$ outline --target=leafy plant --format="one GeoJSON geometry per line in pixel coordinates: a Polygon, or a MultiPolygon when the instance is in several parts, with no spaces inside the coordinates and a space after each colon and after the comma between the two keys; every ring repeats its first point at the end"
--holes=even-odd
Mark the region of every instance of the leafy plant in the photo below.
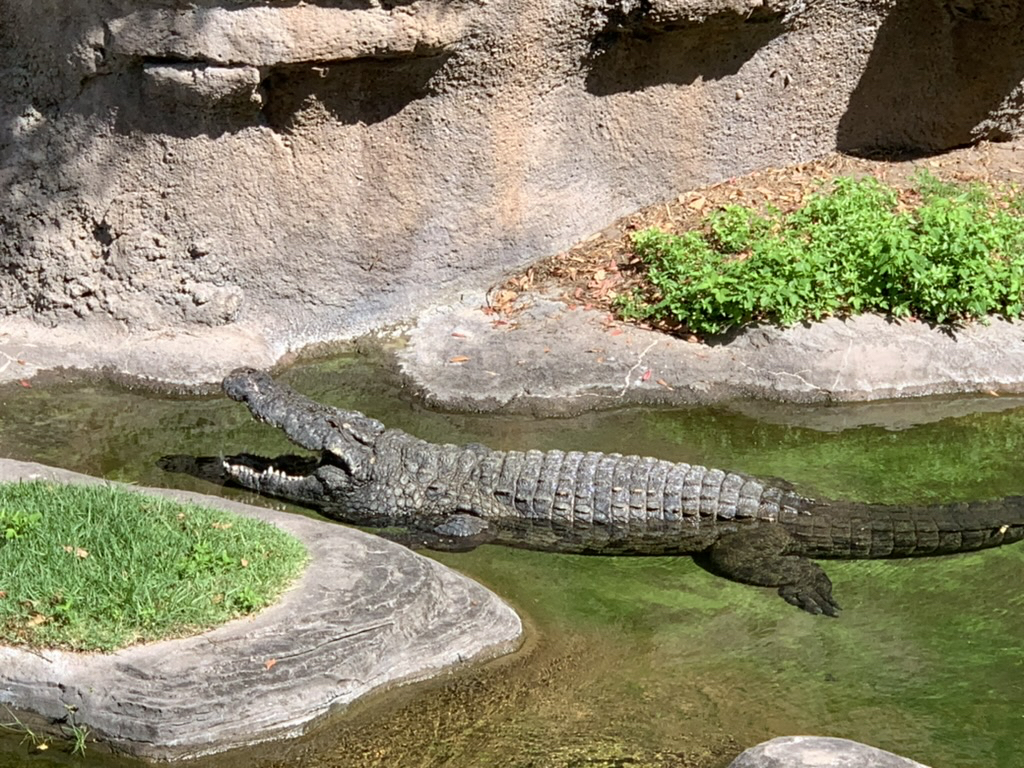
{"type": "Polygon", "coordinates": [[[1024,206],[1012,190],[997,196],[982,185],[953,185],[922,173],[909,196],[871,179],[836,178],[791,214],[729,205],[706,216],[701,230],[674,235],[650,228],[633,237],[633,249],[645,265],[650,288],[619,299],[622,315],[677,325],[699,334],[716,334],[757,320],[787,325],[833,315],[877,311],[900,317],[911,315],[932,323],[954,323],[998,313],[1013,318],[1024,312],[1024,206]]]}
{"type": "Polygon", "coordinates": [[[38,512],[28,513],[12,507],[0,507],[0,537],[4,542],[20,538],[37,526],[42,519],[42,514],[38,512]]]}

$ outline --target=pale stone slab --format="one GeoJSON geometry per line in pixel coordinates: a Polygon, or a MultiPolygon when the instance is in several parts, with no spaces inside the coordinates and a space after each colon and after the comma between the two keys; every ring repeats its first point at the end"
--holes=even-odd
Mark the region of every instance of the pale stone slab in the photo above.
{"type": "Polygon", "coordinates": [[[846,739],[811,736],[777,737],[746,750],[731,763],[729,768],[928,768],[922,764],[887,751],[846,739]]]}
{"type": "Polygon", "coordinates": [[[869,314],[790,327],[752,326],[719,343],[692,343],[654,331],[609,321],[606,312],[569,308],[561,302],[532,296],[532,305],[501,325],[479,308],[456,307],[422,315],[399,356],[402,369],[429,402],[441,408],[555,414],[637,403],[660,404],[705,403],[754,398],[799,403],[860,402],[953,393],[1024,394],[1024,323],[995,318],[951,331],[917,322],[899,322],[869,314]]]}

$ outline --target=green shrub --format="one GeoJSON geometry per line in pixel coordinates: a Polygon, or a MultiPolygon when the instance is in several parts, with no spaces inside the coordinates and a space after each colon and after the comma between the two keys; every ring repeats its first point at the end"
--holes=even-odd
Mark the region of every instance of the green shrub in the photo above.
{"type": "Polygon", "coordinates": [[[811,195],[802,207],[787,215],[770,208],[762,212],[730,205],[705,217],[703,229],[674,236],[651,228],[635,234],[632,248],[646,266],[650,289],[625,296],[618,304],[624,316],[680,325],[697,334],[716,334],[757,320],[787,325],[834,315],[876,311],[899,317],[911,315],[932,323],[955,323],[996,313],[1015,318],[1024,311],[1024,206],[1014,194],[993,195],[984,187],[946,184],[924,174],[914,180],[919,205],[901,207],[899,193],[873,179],[836,178],[828,188],[811,195]]]}

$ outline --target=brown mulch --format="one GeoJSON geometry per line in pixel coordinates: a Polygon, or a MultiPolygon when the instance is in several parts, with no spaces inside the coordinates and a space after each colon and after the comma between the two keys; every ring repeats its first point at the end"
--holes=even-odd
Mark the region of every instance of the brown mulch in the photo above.
{"type": "Polygon", "coordinates": [[[833,154],[817,160],[780,168],[772,167],[685,192],[674,199],[654,204],[622,218],[601,232],[559,253],[541,260],[508,278],[489,293],[487,310],[503,318],[513,317],[525,304],[519,300],[532,292],[560,298],[573,308],[578,306],[613,312],[613,300],[644,284],[643,272],[629,245],[632,233],[654,226],[674,234],[699,227],[707,213],[732,203],[758,208],[769,204],[784,212],[796,209],[820,184],[838,176],[873,176],[884,183],[906,191],[918,170],[926,170],[942,181],[1000,185],[1024,183],[1024,141],[1005,143],[985,143],[935,156],[917,159],[865,158],[833,154]]]}

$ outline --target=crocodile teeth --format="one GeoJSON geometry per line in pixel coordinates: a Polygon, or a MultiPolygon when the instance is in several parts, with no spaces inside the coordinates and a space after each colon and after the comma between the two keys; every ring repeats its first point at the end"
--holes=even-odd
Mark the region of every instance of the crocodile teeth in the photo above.
{"type": "Polygon", "coordinates": [[[230,463],[225,460],[221,462],[224,470],[228,474],[246,483],[257,483],[262,480],[291,481],[302,480],[304,476],[290,475],[272,466],[261,471],[257,471],[247,465],[230,463]]]}

